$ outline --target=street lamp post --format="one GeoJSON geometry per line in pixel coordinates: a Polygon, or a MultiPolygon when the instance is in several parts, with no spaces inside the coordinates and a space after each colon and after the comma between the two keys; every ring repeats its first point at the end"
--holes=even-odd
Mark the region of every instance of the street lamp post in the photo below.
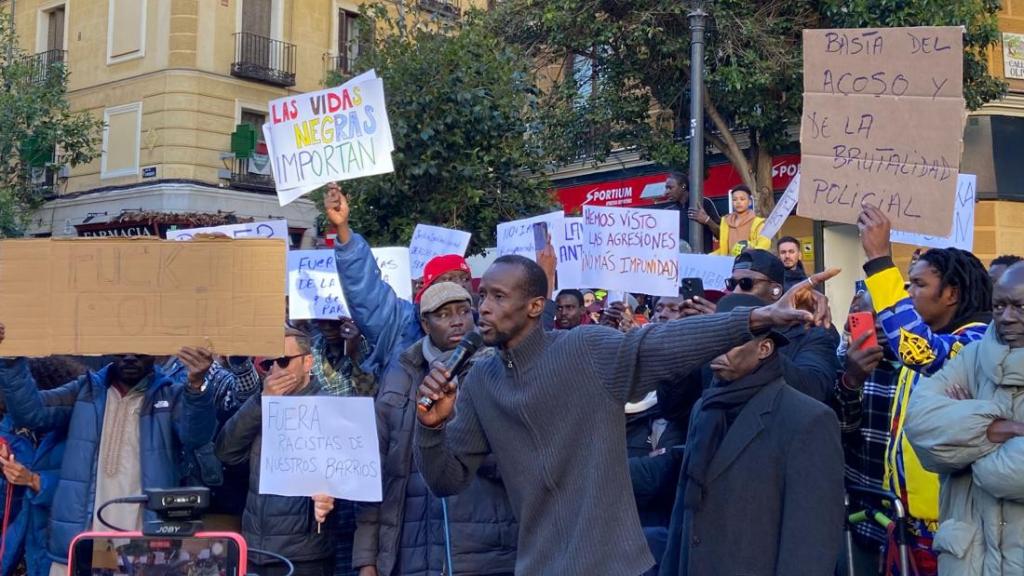
{"type": "MultiPolygon", "coordinates": [[[[703,82],[705,45],[704,34],[707,14],[699,4],[687,15],[691,32],[690,85],[690,93],[689,208],[698,209],[703,206],[704,171],[704,159],[703,82]]],[[[692,247],[694,253],[704,253],[706,248],[703,244],[704,235],[702,224],[694,220],[689,220],[689,234],[692,247]]],[[[686,218],[685,214],[679,216],[686,218]]]]}

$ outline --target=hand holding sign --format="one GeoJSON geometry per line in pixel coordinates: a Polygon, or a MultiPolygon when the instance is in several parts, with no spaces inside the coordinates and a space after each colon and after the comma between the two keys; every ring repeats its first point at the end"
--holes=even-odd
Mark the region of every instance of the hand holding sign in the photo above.
{"type": "Polygon", "coordinates": [[[213,354],[208,348],[201,348],[184,347],[179,351],[178,358],[187,368],[189,384],[194,388],[200,388],[203,384],[213,362],[213,354]]]}
{"type": "Polygon", "coordinates": [[[869,260],[891,255],[891,243],[890,239],[891,225],[890,220],[879,208],[869,205],[865,205],[858,219],[858,227],[860,231],[862,244],[866,255],[869,260]]]}
{"type": "Polygon", "coordinates": [[[350,209],[347,198],[336,183],[327,184],[327,189],[324,199],[324,207],[326,216],[331,224],[337,229],[339,242],[343,245],[348,243],[351,234],[349,226],[350,209]]]}

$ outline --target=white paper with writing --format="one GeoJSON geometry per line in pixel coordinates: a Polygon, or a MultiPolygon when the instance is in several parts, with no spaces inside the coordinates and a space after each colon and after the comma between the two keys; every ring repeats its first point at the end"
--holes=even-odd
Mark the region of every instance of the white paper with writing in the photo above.
{"type": "Polygon", "coordinates": [[[680,279],[679,272],[679,211],[589,206],[584,206],[583,219],[584,242],[583,249],[582,282],[586,285],[616,290],[662,296],[678,295],[680,279]]]}
{"type": "Polygon", "coordinates": [[[582,266],[584,235],[583,230],[583,217],[565,217],[561,229],[561,235],[556,252],[558,262],[557,267],[557,278],[558,290],[583,288],[582,277],[582,266]]]}
{"type": "Polygon", "coordinates": [[[288,252],[288,271],[289,319],[295,320],[318,319],[336,320],[350,315],[343,293],[336,266],[334,250],[296,250],[288,252]]]}
{"type": "Polygon", "coordinates": [[[408,301],[412,301],[412,286],[409,263],[410,257],[410,249],[403,247],[387,247],[371,249],[384,281],[389,284],[399,297],[408,301]]]}
{"type": "Polygon", "coordinates": [[[705,290],[725,291],[725,281],[731,277],[734,263],[734,257],[697,254],[679,254],[680,279],[689,278],[701,278],[705,290]]]}
{"type": "Polygon", "coordinates": [[[772,211],[767,218],[760,234],[763,237],[771,239],[777,234],[798,202],[799,198],[799,190],[800,174],[798,174],[792,179],[772,211]]]}
{"type": "Polygon", "coordinates": [[[368,397],[284,396],[262,396],[262,426],[259,493],[286,496],[310,496],[322,494],[353,501],[378,502],[382,501],[381,469],[373,399],[368,397]]]}
{"type": "Polygon", "coordinates": [[[168,230],[165,237],[169,240],[182,241],[192,240],[198,234],[223,234],[231,238],[278,238],[288,241],[289,237],[287,220],[272,220],[268,221],[223,225],[219,226],[168,230]]]}
{"type": "Polygon", "coordinates": [[[434,257],[451,254],[464,256],[471,239],[471,233],[442,227],[423,224],[417,224],[410,245],[410,257],[411,273],[414,278],[422,278],[424,266],[434,257]]]}
{"type": "Polygon", "coordinates": [[[534,240],[533,223],[546,222],[551,238],[552,244],[557,254],[560,236],[557,232],[558,227],[562,226],[564,211],[557,211],[546,214],[524,219],[501,223],[497,227],[497,251],[499,257],[512,254],[520,255],[536,261],[536,248],[534,240]]]}
{"type": "Polygon", "coordinates": [[[955,247],[967,251],[973,251],[976,196],[976,175],[966,174],[959,174],[958,180],[956,202],[954,209],[952,229],[949,236],[942,237],[930,236],[902,231],[892,230],[890,236],[892,242],[917,246],[935,248],[955,247]]]}

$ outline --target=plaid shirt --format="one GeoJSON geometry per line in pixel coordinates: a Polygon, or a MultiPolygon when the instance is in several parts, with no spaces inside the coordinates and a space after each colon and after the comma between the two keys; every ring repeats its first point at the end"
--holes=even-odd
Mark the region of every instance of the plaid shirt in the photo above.
{"type": "MultiPolygon", "coordinates": [[[[318,333],[313,336],[311,344],[313,359],[312,373],[325,395],[338,396],[374,396],[376,392],[376,381],[372,374],[365,373],[357,363],[353,362],[350,357],[341,355],[333,356],[325,338],[322,334],[318,333]]],[[[369,356],[370,348],[366,338],[360,337],[360,350],[357,358],[365,358],[369,356]]]]}
{"type": "MultiPolygon", "coordinates": [[[[899,364],[885,359],[868,378],[861,389],[851,390],[843,381],[843,370],[839,372],[834,390],[834,406],[840,422],[845,456],[845,479],[847,484],[878,488],[883,485],[885,473],[885,458],[890,432],[890,409],[895,393],[899,364]]],[[[875,544],[884,544],[887,538],[886,530],[874,522],[862,522],[854,526],[854,533],[875,544]]],[[[862,509],[872,502],[851,494],[851,503],[855,509],[862,509]]],[[[841,358],[841,363],[845,365],[845,358],[841,358]]]]}

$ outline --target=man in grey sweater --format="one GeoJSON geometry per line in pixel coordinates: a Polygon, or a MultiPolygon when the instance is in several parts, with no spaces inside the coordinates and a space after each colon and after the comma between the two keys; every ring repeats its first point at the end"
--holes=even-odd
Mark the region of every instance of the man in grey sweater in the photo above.
{"type": "Polygon", "coordinates": [[[545,332],[540,323],[547,287],[546,275],[534,262],[516,255],[498,258],[482,278],[479,327],[486,345],[498,347],[500,354],[476,364],[457,390],[441,364],[436,364],[420,386],[420,394],[435,401],[430,411],[420,411],[416,437],[416,461],[431,490],[440,497],[455,494],[469,486],[484,455],[494,453],[520,526],[516,574],[534,576],[640,575],[654,564],[639,523],[626,460],[624,403],[640,399],[664,380],[679,381],[694,368],[772,328],[807,323],[828,323],[827,300],[812,288],[838,273],[836,269],[813,276],[768,307],[737,309],[728,314],[693,317],[649,326],[627,333],[590,325],[570,331],[545,332]]]}

